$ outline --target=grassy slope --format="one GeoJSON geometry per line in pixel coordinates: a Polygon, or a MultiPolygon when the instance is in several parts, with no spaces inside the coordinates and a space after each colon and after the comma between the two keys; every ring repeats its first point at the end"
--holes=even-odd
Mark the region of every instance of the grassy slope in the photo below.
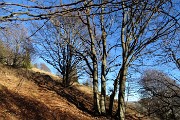
{"type": "MultiPolygon", "coordinates": [[[[61,80],[56,76],[49,73],[44,72],[37,69],[27,70],[19,69],[15,69],[8,67],[6,67],[0,64],[0,120],[18,120],[22,119],[33,120],[95,120],[93,119],[100,120],[104,120],[109,119],[104,117],[95,117],[91,115],[93,114],[92,107],[93,109],[92,100],[92,89],[88,87],[82,85],[76,84],[71,87],[67,88],[63,88],[59,82],[57,81],[61,80]]],[[[127,117],[130,120],[138,120],[138,117],[136,116],[138,113],[132,110],[128,110],[127,117]]],[[[146,118],[141,118],[144,119],[146,118]]]]}

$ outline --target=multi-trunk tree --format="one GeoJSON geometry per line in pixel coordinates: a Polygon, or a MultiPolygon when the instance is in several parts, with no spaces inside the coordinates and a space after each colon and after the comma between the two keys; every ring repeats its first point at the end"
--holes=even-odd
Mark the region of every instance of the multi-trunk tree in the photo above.
{"type": "Polygon", "coordinates": [[[63,81],[63,85],[66,87],[70,85],[74,82],[77,82],[77,79],[78,75],[77,70],[79,66],[81,61],[79,57],[75,55],[75,48],[79,50],[79,49],[83,49],[83,46],[79,46],[80,43],[78,33],[83,30],[83,27],[81,23],[77,24],[75,23],[78,23],[78,18],[74,17],[69,17],[63,16],[65,17],[52,17],[49,22],[47,22],[41,30],[37,32],[36,37],[33,37],[38,41],[36,45],[38,45],[36,47],[40,57],[55,68],[62,76],[63,81]]]}
{"type": "Polygon", "coordinates": [[[177,21],[175,17],[171,17],[173,16],[171,10],[171,2],[165,0],[161,1],[134,1],[134,3],[131,7],[127,7],[130,5],[127,1],[123,1],[122,6],[122,11],[118,11],[121,12],[122,16],[120,20],[122,20],[122,24],[120,30],[121,39],[120,37],[121,45],[121,49],[122,48],[121,52],[122,56],[121,68],[119,70],[119,75],[120,75],[118,84],[119,84],[118,104],[118,108],[117,113],[118,119],[123,120],[125,119],[125,99],[124,101],[125,95],[125,86],[128,70],[128,69],[135,60],[139,58],[145,54],[145,49],[149,47],[153,48],[153,44],[157,42],[160,42],[163,37],[172,33],[177,29],[176,25],[177,21]]]}
{"type": "MultiPolygon", "coordinates": [[[[108,113],[112,114],[115,96],[118,92],[118,108],[116,112],[117,119],[125,120],[125,92],[128,70],[137,59],[143,59],[143,56],[155,52],[156,46],[158,44],[166,41],[166,36],[173,35],[178,31],[175,30],[179,29],[179,12],[174,13],[174,9],[177,9],[175,2],[168,0],[143,0],[145,1],[133,0],[129,1],[125,0],[118,1],[110,0],[111,1],[104,0],[100,1],[86,0],[88,1],[81,0],[73,2],[67,2],[67,4],[58,4],[51,2],[53,5],[39,5],[37,0],[36,2],[30,1],[31,5],[1,2],[0,5],[2,5],[1,9],[8,13],[0,17],[0,21],[27,20],[37,20],[48,19],[45,23],[35,31],[40,33],[40,44],[44,50],[43,59],[55,67],[62,75],[65,81],[63,81],[68,83],[68,74],[71,69],[68,69],[74,66],[72,65],[77,65],[77,61],[83,60],[83,65],[85,62],[89,70],[85,70],[92,76],[93,80],[94,109],[96,114],[106,114],[106,82],[107,74],[110,69],[108,62],[108,57],[107,43],[113,44],[110,50],[114,51],[118,51],[118,55],[115,55],[111,63],[117,58],[121,62],[116,66],[118,69],[114,82],[114,88],[110,97],[109,111],[108,113]],[[16,7],[20,9],[20,10],[11,11],[7,6],[16,7]],[[98,80],[101,79],[101,94],[98,90],[98,80]],[[84,26],[83,30],[88,32],[83,35],[81,29],[83,28],[77,26],[82,24],[84,26]],[[114,35],[120,37],[116,42],[114,35]],[[111,19],[106,19],[111,15],[115,17],[111,19]],[[42,32],[41,32],[44,27],[49,28],[42,32]],[[115,34],[108,35],[110,31],[115,34]],[[97,74],[100,70],[101,75],[97,74]],[[82,48],[78,48],[79,44],[82,48]],[[22,11],[26,9],[26,12],[22,11]],[[77,19],[74,21],[70,20],[77,19]]],[[[174,60],[179,63],[176,55],[174,60]]]]}

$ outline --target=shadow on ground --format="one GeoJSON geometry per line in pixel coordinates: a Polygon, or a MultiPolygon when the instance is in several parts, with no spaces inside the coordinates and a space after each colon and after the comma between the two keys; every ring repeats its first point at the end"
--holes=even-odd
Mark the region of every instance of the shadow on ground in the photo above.
{"type": "Polygon", "coordinates": [[[32,98],[20,95],[9,90],[4,87],[1,85],[0,87],[2,88],[3,87],[3,89],[0,89],[0,109],[1,107],[0,114],[0,119],[4,120],[8,120],[11,118],[8,116],[15,116],[16,119],[31,120],[77,120],[79,119],[75,117],[77,116],[73,116],[68,113],[63,113],[62,111],[58,110],[52,110],[49,108],[44,104],[32,98]]]}
{"type": "Polygon", "coordinates": [[[59,95],[64,98],[68,101],[73,104],[79,109],[89,114],[93,115],[93,110],[92,112],[93,107],[92,102],[93,104],[92,100],[92,96],[86,94],[72,86],[66,88],[65,89],[59,81],[56,81],[54,80],[48,75],[37,73],[33,73],[33,75],[31,75],[31,80],[35,82],[38,86],[45,88],[49,90],[54,91],[59,95]]]}
{"type": "Polygon", "coordinates": [[[20,95],[16,93],[14,93],[6,89],[6,90],[0,92],[0,104],[1,108],[4,108],[6,113],[4,113],[4,118],[7,112],[9,114],[13,114],[17,117],[22,118],[28,120],[33,120],[31,119],[38,120],[42,120],[53,118],[52,111],[43,104],[42,103],[35,100],[27,97],[25,96],[20,95]]]}

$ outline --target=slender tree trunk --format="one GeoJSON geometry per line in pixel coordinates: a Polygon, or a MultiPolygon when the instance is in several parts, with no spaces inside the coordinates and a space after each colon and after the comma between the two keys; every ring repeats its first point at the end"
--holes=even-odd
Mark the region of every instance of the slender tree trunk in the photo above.
{"type": "Polygon", "coordinates": [[[65,86],[67,87],[69,83],[69,56],[70,58],[69,53],[69,45],[67,43],[66,48],[66,54],[67,52],[66,61],[66,72],[65,73],[66,77],[65,81],[66,79],[66,85],[65,86]]]}
{"type": "Polygon", "coordinates": [[[63,77],[63,86],[66,87],[66,76],[64,72],[63,77]]]}
{"type": "Polygon", "coordinates": [[[91,41],[91,52],[92,56],[90,57],[92,57],[93,65],[93,90],[94,106],[95,114],[99,114],[101,113],[100,108],[99,100],[98,87],[98,65],[97,60],[95,47],[95,43],[94,38],[95,40],[93,33],[90,23],[89,17],[90,11],[91,10],[87,9],[87,17],[86,15],[87,19],[87,25],[91,41]]]}
{"type": "Polygon", "coordinates": [[[118,102],[118,109],[116,114],[117,114],[119,120],[125,120],[125,100],[124,102],[125,98],[125,88],[126,78],[128,66],[127,65],[128,55],[129,49],[128,51],[128,46],[127,42],[128,44],[126,37],[125,38],[126,33],[125,33],[127,18],[127,14],[124,8],[125,8],[125,5],[124,0],[123,0],[122,9],[123,7],[122,17],[123,17],[121,32],[121,36],[122,52],[122,66],[120,70],[121,71],[119,82],[119,87],[118,102]]]}
{"type": "MultiPolygon", "coordinates": [[[[100,17],[101,25],[102,37],[103,51],[102,64],[101,68],[102,66],[101,73],[101,114],[106,114],[106,60],[107,56],[106,51],[106,32],[104,26],[104,16],[102,13],[101,18],[100,17]]],[[[104,5],[102,5],[101,10],[101,11],[103,14],[104,10],[104,5]]]]}
{"type": "Polygon", "coordinates": [[[98,71],[97,66],[98,68],[97,63],[95,60],[93,63],[94,70],[93,73],[93,90],[94,102],[94,106],[95,114],[100,114],[101,113],[100,110],[99,98],[98,89],[98,71]]]}
{"type": "Polygon", "coordinates": [[[114,84],[114,88],[110,96],[109,109],[109,110],[108,114],[111,115],[112,115],[113,108],[114,104],[114,99],[117,92],[118,85],[118,81],[120,78],[120,72],[122,71],[119,71],[117,78],[115,80],[113,86],[114,84]]]}
{"type": "Polygon", "coordinates": [[[127,67],[123,67],[122,70],[120,77],[119,83],[119,87],[118,102],[118,106],[117,115],[119,119],[120,120],[125,120],[125,98],[124,100],[125,96],[125,87],[126,79],[127,71],[127,67]]]}
{"type": "MultiPolygon", "coordinates": [[[[93,56],[93,86],[94,100],[94,106],[95,114],[100,114],[101,113],[100,108],[99,100],[98,87],[98,66],[97,61],[95,48],[94,43],[94,39],[92,39],[91,48],[93,56]]],[[[91,29],[90,31],[92,32],[91,29]]]]}
{"type": "Polygon", "coordinates": [[[63,85],[65,88],[67,83],[66,82],[66,63],[65,59],[66,61],[65,48],[63,48],[63,64],[62,69],[63,81],[63,85]]]}

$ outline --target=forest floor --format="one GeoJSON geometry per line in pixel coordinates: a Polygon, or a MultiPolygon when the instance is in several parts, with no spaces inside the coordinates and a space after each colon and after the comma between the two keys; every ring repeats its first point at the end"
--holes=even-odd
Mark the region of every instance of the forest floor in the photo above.
{"type": "MultiPolygon", "coordinates": [[[[60,78],[50,73],[39,70],[35,68],[29,70],[25,69],[17,69],[5,66],[0,64],[0,120],[110,120],[114,119],[110,117],[96,116],[93,113],[93,106],[92,89],[93,88],[76,83],[71,86],[67,88],[63,88],[60,82],[61,80],[60,78]]],[[[129,106],[126,113],[126,120],[150,120],[150,119],[137,112],[134,108],[131,110],[129,106]]]]}

